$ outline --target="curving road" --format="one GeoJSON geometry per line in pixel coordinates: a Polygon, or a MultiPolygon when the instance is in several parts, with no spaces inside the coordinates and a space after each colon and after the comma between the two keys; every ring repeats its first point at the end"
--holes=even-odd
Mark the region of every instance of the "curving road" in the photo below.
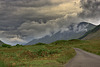
{"type": "Polygon", "coordinates": [[[77,53],[75,57],[71,60],[69,62],[65,67],[100,67],[100,56],[90,53],[87,52],[77,48],[75,48],[76,53],[77,53]]]}

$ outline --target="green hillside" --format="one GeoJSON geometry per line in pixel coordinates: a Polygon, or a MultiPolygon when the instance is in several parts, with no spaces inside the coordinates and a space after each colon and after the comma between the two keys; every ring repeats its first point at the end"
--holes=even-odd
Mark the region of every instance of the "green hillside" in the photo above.
{"type": "Polygon", "coordinates": [[[93,29],[89,31],[83,36],[79,39],[87,40],[100,39],[100,25],[97,26],[93,29]]]}

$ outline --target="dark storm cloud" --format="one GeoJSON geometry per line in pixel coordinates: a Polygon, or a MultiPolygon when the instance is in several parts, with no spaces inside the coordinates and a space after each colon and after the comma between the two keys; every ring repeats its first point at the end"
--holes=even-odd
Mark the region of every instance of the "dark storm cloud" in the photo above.
{"type": "Polygon", "coordinates": [[[10,26],[17,27],[21,25],[21,24],[28,20],[33,21],[41,22],[40,21],[41,19],[45,22],[49,20],[54,19],[62,16],[60,15],[46,16],[43,14],[38,13],[37,11],[41,10],[41,7],[50,6],[56,5],[62,3],[60,2],[53,2],[50,0],[0,0],[0,26],[3,27],[1,26],[6,27],[4,26],[9,27],[10,26]]]}
{"type": "Polygon", "coordinates": [[[59,2],[55,3],[53,3],[49,0],[5,0],[5,2],[2,1],[4,0],[0,0],[3,2],[1,3],[4,3],[8,6],[23,7],[40,7],[48,5],[49,6],[50,5],[54,5],[59,4],[59,2]]]}
{"type": "Polygon", "coordinates": [[[54,19],[64,16],[62,15],[57,15],[60,13],[56,14],[52,14],[46,15],[48,13],[39,13],[39,11],[44,10],[44,11],[46,10],[50,11],[49,10],[44,8],[51,8],[56,5],[58,5],[64,2],[66,2],[66,0],[61,0],[63,1],[57,0],[0,0],[0,29],[3,30],[9,30],[9,26],[11,28],[12,26],[12,29],[15,29],[25,22],[28,21],[32,22],[31,21],[41,22],[41,20],[44,22],[48,22],[46,21],[54,19]]]}
{"type": "Polygon", "coordinates": [[[80,17],[85,18],[92,18],[97,19],[95,18],[100,18],[100,0],[83,0],[79,1],[81,2],[81,7],[83,10],[79,15],[80,17]]]}

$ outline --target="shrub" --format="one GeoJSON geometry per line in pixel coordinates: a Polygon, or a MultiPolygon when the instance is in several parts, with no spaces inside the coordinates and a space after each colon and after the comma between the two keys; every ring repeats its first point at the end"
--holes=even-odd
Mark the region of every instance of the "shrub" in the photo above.
{"type": "Polygon", "coordinates": [[[82,40],[78,39],[72,39],[68,41],[75,42],[80,42],[82,40]]]}
{"type": "Polygon", "coordinates": [[[56,44],[54,45],[62,44],[67,42],[67,40],[60,40],[56,41],[50,44],[56,44]]]}
{"type": "Polygon", "coordinates": [[[11,47],[11,45],[5,44],[3,44],[2,47],[12,48],[11,47]]]}
{"type": "Polygon", "coordinates": [[[20,55],[20,57],[26,57],[27,55],[27,58],[35,58],[36,56],[30,51],[29,50],[22,52],[20,55]]]}
{"type": "Polygon", "coordinates": [[[46,49],[41,49],[37,51],[37,53],[38,55],[43,57],[48,55],[48,50],[46,49]]]}
{"type": "Polygon", "coordinates": [[[35,53],[39,56],[43,57],[54,54],[58,54],[60,51],[61,53],[61,51],[57,49],[51,50],[52,49],[48,49],[42,48],[44,49],[40,49],[37,51],[33,53],[35,53]]]}
{"type": "Polygon", "coordinates": [[[69,42],[67,43],[72,44],[78,44],[82,43],[82,40],[78,39],[72,39],[67,41],[69,42]]]}
{"type": "Polygon", "coordinates": [[[20,47],[24,45],[16,44],[17,47],[20,47]]]}
{"type": "Polygon", "coordinates": [[[57,49],[52,49],[54,50],[49,50],[48,53],[51,54],[57,54],[61,52],[61,50],[57,49]]]}
{"type": "Polygon", "coordinates": [[[44,43],[36,43],[38,44],[34,44],[37,45],[48,45],[44,43]]]}

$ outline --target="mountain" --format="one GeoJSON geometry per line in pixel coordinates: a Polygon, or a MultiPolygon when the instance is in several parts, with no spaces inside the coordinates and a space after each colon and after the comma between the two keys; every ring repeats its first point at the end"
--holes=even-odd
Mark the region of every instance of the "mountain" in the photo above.
{"type": "Polygon", "coordinates": [[[50,36],[48,35],[42,38],[38,39],[34,39],[25,45],[30,45],[35,44],[40,42],[43,43],[49,43],[59,40],[66,40],[73,39],[77,39],[83,35],[88,31],[94,28],[96,26],[90,23],[84,22],[82,22],[78,24],[74,24],[74,23],[67,27],[68,28],[65,28],[69,30],[61,31],[56,32],[58,33],[52,34],[52,36],[50,36]]]}
{"type": "Polygon", "coordinates": [[[0,39],[0,47],[3,43],[4,44],[0,39]]]}
{"type": "Polygon", "coordinates": [[[100,25],[97,26],[93,29],[89,31],[83,36],[79,39],[88,40],[100,39],[100,25]]]}

